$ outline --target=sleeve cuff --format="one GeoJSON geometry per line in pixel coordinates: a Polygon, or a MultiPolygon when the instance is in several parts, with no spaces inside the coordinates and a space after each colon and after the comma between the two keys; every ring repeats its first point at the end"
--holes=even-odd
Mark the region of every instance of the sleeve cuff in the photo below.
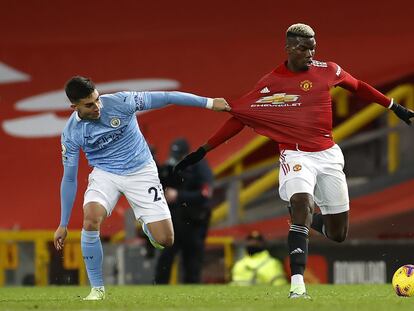
{"type": "Polygon", "coordinates": [[[393,98],[392,98],[390,103],[388,107],[389,110],[393,105],[394,101],[393,98]]]}
{"type": "Polygon", "coordinates": [[[206,107],[208,109],[213,109],[213,101],[215,101],[211,98],[207,98],[207,102],[206,107]]]}

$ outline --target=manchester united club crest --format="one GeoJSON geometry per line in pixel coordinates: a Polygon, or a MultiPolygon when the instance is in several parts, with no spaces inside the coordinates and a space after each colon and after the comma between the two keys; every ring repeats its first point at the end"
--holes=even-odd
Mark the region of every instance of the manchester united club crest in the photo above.
{"type": "Polygon", "coordinates": [[[293,170],[294,171],[296,172],[301,170],[302,168],[303,167],[299,164],[295,164],[297,165],[294,165],[293,170]]]}
{"type": "Polygon", "coordinates": [[[312,87],[312,82],[308,80],[303,80],[305,81],[301,81],[300,84],[300,88],[304,91],[309,91],[312,87]]]}
{"type": "Polygon", "coordinates": [[[114,117],[114,118],[111,119],[110,124],[113,128],[116,128],[120,126],[120,122],[121,123],[119,118],[114,117]]]}

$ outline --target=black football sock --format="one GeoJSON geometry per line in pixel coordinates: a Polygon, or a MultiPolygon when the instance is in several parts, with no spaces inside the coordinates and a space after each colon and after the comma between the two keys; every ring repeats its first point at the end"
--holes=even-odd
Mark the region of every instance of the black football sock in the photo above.
{"type": "Polygon", "coordinates": [[[288,245],[290,260],[291,275],[299,274],[303,275],[305,270],[307,258],[308,250],[308,238],[309,230],[306,226],[294,224],[292,224],[289,231],[288,236],[288,245]]]}

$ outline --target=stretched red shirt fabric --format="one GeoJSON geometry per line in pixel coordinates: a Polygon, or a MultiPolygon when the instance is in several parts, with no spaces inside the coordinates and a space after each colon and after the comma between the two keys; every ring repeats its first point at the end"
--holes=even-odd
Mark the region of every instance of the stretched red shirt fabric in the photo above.
{"type": "Polygon", "coordinates": [[[232,109],[230,113],[240,122],[230,119],[225,124],[209,141],[214,147],[235,135],[243,128],[240,124],[246,125],[252,128],[259,134],[266,136],[280,144],[280,149],[296,149],[304,151],[319,151],[327,149],[334,145],[332,134],[332,109],[331,98],[329,90],[333,86],[339,85],[366,99],[377,102],[384,106],[389,106],[391,100],[367,84],[354,78],[335,63],[314,61],[309,70],[297,73],[289,71],[285,64],[281,64],[274,70],[263,77],[250,92],[238,99],[231,102],[232,109]]]}
{"type": "Polygon", "coordinates": [[[226,141],[237,134],[243,129],[245,125],[240,121],[234,117],[228,119],[223,125],[207,142],[208,145],[213,149],[226,141]]]}

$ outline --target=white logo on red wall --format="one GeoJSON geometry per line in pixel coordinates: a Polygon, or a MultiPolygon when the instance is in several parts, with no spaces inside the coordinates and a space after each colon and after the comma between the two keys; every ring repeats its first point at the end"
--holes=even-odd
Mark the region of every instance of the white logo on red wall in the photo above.
{"type": "MultiPolygon", "coordinates": [[[[54,112],[63,111],[71,111],[70,104],[66,97],[63,89],[61,90],[54,90],[19,100],[14,106],[17,111],[28,112],[36,112],[37,114],[4,120],[1,125],[4,132],[11,136],[23,138],[36,138],[60,136],[68,118],[60,117],[54,112]]],[[[129,91],[173,90],[178,89],[180,85],[179,81],[168,79],[149,79],[138,79],[115,81],[96,84],[97,89],[102,93],[108,93],[118,91],[129,91]]],[[[0,83],[12,83],[26,81],[30,81],[30,76],[14,69],[0,62],[0,83]]],[[[145,113],[145,111],[139,113],[145,113]]]]}

